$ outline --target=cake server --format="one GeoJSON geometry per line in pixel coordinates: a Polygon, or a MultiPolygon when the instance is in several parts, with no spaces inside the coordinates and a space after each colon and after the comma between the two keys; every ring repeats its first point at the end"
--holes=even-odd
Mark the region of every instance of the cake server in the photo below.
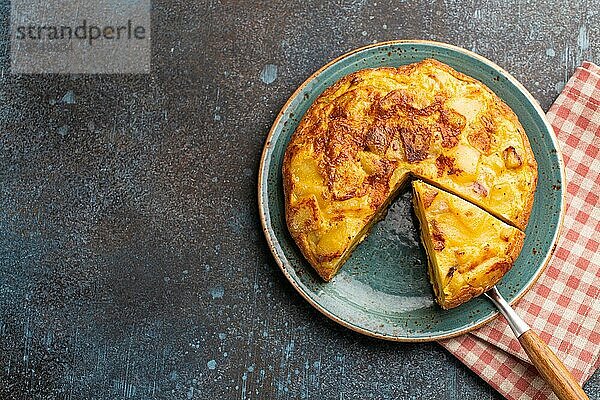
{"type": "Polygon", "coordinates": [[[500,312],[506,319],[510,327],[531,361],[542,377],[549,385],[560,400],[590,400],[582,388],[562,362],[543,340],[525,323],[508,303],[501,295],[495,285],[491,289],[484,293],[487,298],[497,307],[500,312]]]}

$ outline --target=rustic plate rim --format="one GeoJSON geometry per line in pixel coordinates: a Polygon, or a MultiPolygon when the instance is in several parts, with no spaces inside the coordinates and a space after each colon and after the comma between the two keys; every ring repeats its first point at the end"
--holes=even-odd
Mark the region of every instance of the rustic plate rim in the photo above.
{"type": "Polygon", "coordinates": [[[371,48],[400,44],[426,44],[451,50],[475,59],[487,65],[500,74],[516,87],[527,99],[543,122],[557,151],[557,156],[561,178],[561,200],[559,221],[550,245],[542,263],[534,275],[510,303],[513,304],[519,301],[535,284],[546,268],[552,255],[556,248],[558,239],[563,228],[566,205],[566,176],[562,151],[555,133],[539,103],[520,82],[504,69],[485,57],[461,47],[446,43],[428,40],[412,39],[379,42],[354,49],[339,56],[325,64],[308,77],[290,96],[281,108],[268,133],[261,155],[258,174],[258,209],[262,227],[269,248],[277,264],[286,278],[300,295],[317,310],[327,317],[343,326],[361,334],[390,341],[403,342],[428,342],[449,339],[472,331],[483,326],[498,317],[499,312],[495,311],[488,317],[478,323],[445,334],[414,337],[406,336],[396,336],[381,334],[353,324],[340,318],[309,297],[288,272],[283,262],[277,253],[275,244],[267,222],[265,202],[262,191],[264,182],[266,159],[271,146],[271,138],[290,104],[304,88],[326,69],[353,54],[371,48]]]}

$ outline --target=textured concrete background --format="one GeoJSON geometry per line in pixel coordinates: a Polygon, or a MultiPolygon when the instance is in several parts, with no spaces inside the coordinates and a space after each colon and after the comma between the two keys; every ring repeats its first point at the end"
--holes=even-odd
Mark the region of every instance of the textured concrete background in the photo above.
{"type": "MultiPolygon", "coordinates": [[[[153,1],[153,66],[149,76],[10,76],[8,69],[8,3],[3,0],[0,7],[0,256],[0,399],[387,399],[499,399],[499,395],[436,344],[396,344],[367,338],[339,327],[311,308],[290,286],[276,266],[265,243],[256,213],[256,179],[260,153],[272,120],[294,88],[321,65],[350,49],[377,41],[402,38],[434,39],[466,47],[495,61],[516,76],[547,109],[577,65],[584,59],[600,62],[600,5],[598,1],[460,1],[420,2],[344,0],[333,3],[276,1],[258,2],[153,1]]],[[[585,387],[592,399],[600,400],[600,377],[598,372],[585,387]]]]}

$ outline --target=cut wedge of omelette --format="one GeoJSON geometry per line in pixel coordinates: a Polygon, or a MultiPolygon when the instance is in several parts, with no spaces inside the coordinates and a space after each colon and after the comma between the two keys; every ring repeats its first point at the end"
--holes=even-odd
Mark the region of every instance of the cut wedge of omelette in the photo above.
{"type": "Polygon", "coordinates": [[[288,145],[283,160],[283,180],[287,226],[292,236],[305,257],[325,281],[330,280],[376,221],[384,215],[387,207],[398,191],[411,177],[424,179],[475,204],[512,225],[524,230],[532,207],[537,178],[537,166],[527,137],[515,114],[485,85],[433,59],[426,59],[421,62],[397,68],[364,69],[342,78],[318,97],[303,117],[288,145]]]}
{"type": "Polygon", "coordinates": [[[488,290],[499,281],[512,266],[521,251],[525,235],[522,231],[503,222],[476,206],[456,196],[420,181],[412,182],[414,194],[414,208],[420,223],[421,235],[429,260],[428,265],[429,277],[434,289],[438,304],[445,309],[453,308],[488,290]]]}

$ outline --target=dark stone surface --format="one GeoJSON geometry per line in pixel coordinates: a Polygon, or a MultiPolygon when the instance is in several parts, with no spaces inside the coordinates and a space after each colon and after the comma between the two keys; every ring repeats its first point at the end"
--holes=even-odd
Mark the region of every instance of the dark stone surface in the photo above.
{"type": "MultiPolygon", "coordinates": [[[[368,338],[341,328],[312,309],[285,280],[275,264],[264,241],[256,211],[256,177],[261,148],[274,117],[293,90],[318,67],[346,51],[376,41],[403,38],[433,39],[460,45],[492,59],[516,76],[547,109],[574,68],[584,59],[600,61],[600,8],[597,1],[543,2],[459,2],[338,1],[334,3],[273,1],[269,3],[153,0],[153,72],[147,76],[13,76],[9,74],[8,20],[10,8],[5,0],[1,5],[0,138],[0,398],[7,399],[192,399],[357,399],[497,399],[501,396],[436,344],[392,344],[368,338]]],[[[592,399],[600,399],[600,377],[597,373],[585,387],[592,399]]]]}

